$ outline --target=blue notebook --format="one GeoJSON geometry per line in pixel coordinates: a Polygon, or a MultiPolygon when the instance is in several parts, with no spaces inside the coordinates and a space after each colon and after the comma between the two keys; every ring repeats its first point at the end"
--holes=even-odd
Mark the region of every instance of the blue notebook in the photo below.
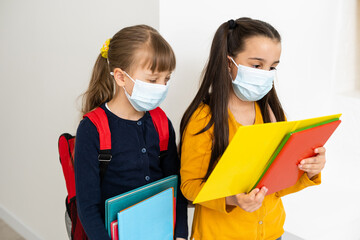
{"type": "Polygon", "coordinates": [[[138,188],[133,190],[119,195],[108,199],[105,203],[105,226],[108,232],[109,236],[111,236],[111,222],[117,219],[117,215],[120,211],[125,209],[148,198],[165,190],[172,187],[174,190],[174,196],[176,199],[177,193],[177,188],[178,178],[175,174],[171,176],[167,177],[151,183],[138,188]]]}
{"type": "Polygon", "coordinates": [[[118,224],[119,240],[173,240],[173,188],[169,188],[145,200],[119,212],[118,215],[118,224]]]}

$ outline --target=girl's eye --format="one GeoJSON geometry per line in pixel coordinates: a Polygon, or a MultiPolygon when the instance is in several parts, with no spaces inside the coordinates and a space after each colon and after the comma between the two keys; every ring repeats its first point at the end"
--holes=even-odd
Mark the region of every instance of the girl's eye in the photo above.
{"type": "Polygon", "coordinates": [[[254,65],[251,67],[256,68],[260,68],[260,65],[254,65]]]}
{"type": "Polygon", "coordinates": [[[270,72],[272,70],[276,70],[276,67],[270,67],[270,72]]]}
{"type": "Polygon", "coordinates": [[[149,82],[152,83],[156,83],[156,79],[154,80],[150,79],[149,82]]]}

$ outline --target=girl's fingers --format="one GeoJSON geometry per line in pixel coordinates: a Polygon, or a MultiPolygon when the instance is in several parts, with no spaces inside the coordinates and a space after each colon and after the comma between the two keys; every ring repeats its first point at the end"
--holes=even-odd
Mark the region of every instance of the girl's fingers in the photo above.
{"type": "Polygon", "coordinates": [[[262,187],[260,191],[256,194],[255,201],[261,203],[263,200],[268,190],[266,187],[262,187]]]}
{"type": "Polygon", "coordinates": [[[311,158],[307,158],[300,161],[300,165],[311,164],[317,163],[317,157],[313,157],[311,158]]]}
{"type": "Polygon", "coordinates": [[[318,154],[322,153],[325,153],[326,151],[327,150],[323,147],[321,147],[314,149],[315,154],[316,153],[320,153],[318,154]]]}
{"type": "Polygon", "coordinates": [[[316,163],[301,164],[298,165],[300,166],[298,166],[300,170],[307,172],[319,172],[323,169],[325,165],[325,161],[323,161],[320,159],[319,161],[318,159],[316,163]]]}
{"type": "Polygon", "coordinates": [[[311,166],[301,167],[300,169],[305,172],[320,172],[323,168],[323,166],[319,165],[313,165],[315,166],[311,166]]]}
{"type": "Polygon", "coordinates": [[[315,157],[314,157],[301,160],[302,161],[298,164],[303,166],[305,165],[310,164],[324,164],[326,162],[325,157],[324,155],[319,155],[315,157]]]}
{"type": "Polygon", "coordinates": [[[260,190],[261,189],[256,188],[252,190],[248,195],[249,196],[251,200],[255,199],[255,198],[257,194],[260,190]]]}
{"type": "Polygon", "coordinates": [[[308,164],[316,163],[321,162],[325,159],[325,155],[326,149],[324,147],[321,147],[314,149],[314,153],[316,153],[319,155],[312,157],[301,160],[299,164],[301,165],[308,164]]]}

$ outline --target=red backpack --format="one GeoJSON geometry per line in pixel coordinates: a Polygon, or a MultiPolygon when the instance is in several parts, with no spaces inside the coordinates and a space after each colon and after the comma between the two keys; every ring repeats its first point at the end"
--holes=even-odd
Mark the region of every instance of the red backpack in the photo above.
{"type": "MultiPolygon", "coordinates": [[[[68,133],[64,133],[59,137],[58,144],[60,162],[62,166],[64,176],[68,195],[67,194],[65,205],[66,203],[66,219],[69,238],[73,240],[86,240],[88,239],[78,216],[76,201],[76,192],[74,168],[74,155],[75,137],[68,133]]],[[[100,178],[102,181],[108,165],[112,158],[111,151],[111,135],[109,127],[107,115],[102,108],[99,107],[83,116],[90,119],[91,121],[96,127],[99,134],[100,148],[99,157],[100,178]]],[[[161,157],[165,155],[168,147],[169,135],[168,120],[166,115],[162,109],[158,107],[156,109],[149,111],[153,121],[155,128],[159,135],[159,142],[161,157]]]]}

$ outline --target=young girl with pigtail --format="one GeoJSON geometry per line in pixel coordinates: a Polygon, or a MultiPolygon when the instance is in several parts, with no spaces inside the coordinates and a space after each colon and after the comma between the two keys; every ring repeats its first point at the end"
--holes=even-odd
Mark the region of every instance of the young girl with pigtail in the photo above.
{"type": "MultiPolygon", "coordinates": [[[[209,59],[204,71],[200,88],[184,115],[182,119],[180,128],[181,138],[181,189],[185,197],[190,201],[194,201],[197,195],[210,175],[238,128],[247,125],[267,123],[285,120],[285,116],[273,84],[276,68],[279,63],[281,50],[281,38],[276,29],[269,24],[262,21],[248,18],[240,18],[235,21],[231,20],[222,24],[215,34],[212,44],[209,59]]],[[[208,201],[196,204],[192,229],[191,240],[240,240],[281,239],[285,217],[285,213],[282,202],[281,197],[300,190],[309,186],[320,184],[321,178],[320,173],[325,164],[325,149],[321,147],[314,150],[318,156],[302,160],[298,167],[305,172],[294,186],[266,196],[266,186],[260,189],[256,188],[249,193],[240,193],[236,195],[208,201]]]]}
{"type": "MultiPolygon", "coordinates": [[[[104,225],[104,200],[165,177],[179,174],[179,162],[175,140],[175,133],[170,120],[168,121],[169,131],[168,151],[165,157],[160,158],[159,137],[154,125],[149,111],[158,107],[165,98],[168,90],[170,76],[175,67],[175,58],[172,48],[156,30],[146,25],[138,25],[125,28],[116,33],[112,38],[106,41],[96,61],[88,89],[83,97],[83,107],[82,111],[84,115],[98,107],[104,110],[108,119],[112,145],[111,152],[112,158],[102,179],[100,179],[99,168],[99,134],[96,127],[88,118],[84,118],[80,123],[77,130],[75,149],[75,174],[78,214],[84,229],[89,239],[94,240],[105,240],[110,239],[104,225]]],[[[176,216],[175,239],[187,239],[187,202],[179,190],[176,207],[176,216]]]]}

